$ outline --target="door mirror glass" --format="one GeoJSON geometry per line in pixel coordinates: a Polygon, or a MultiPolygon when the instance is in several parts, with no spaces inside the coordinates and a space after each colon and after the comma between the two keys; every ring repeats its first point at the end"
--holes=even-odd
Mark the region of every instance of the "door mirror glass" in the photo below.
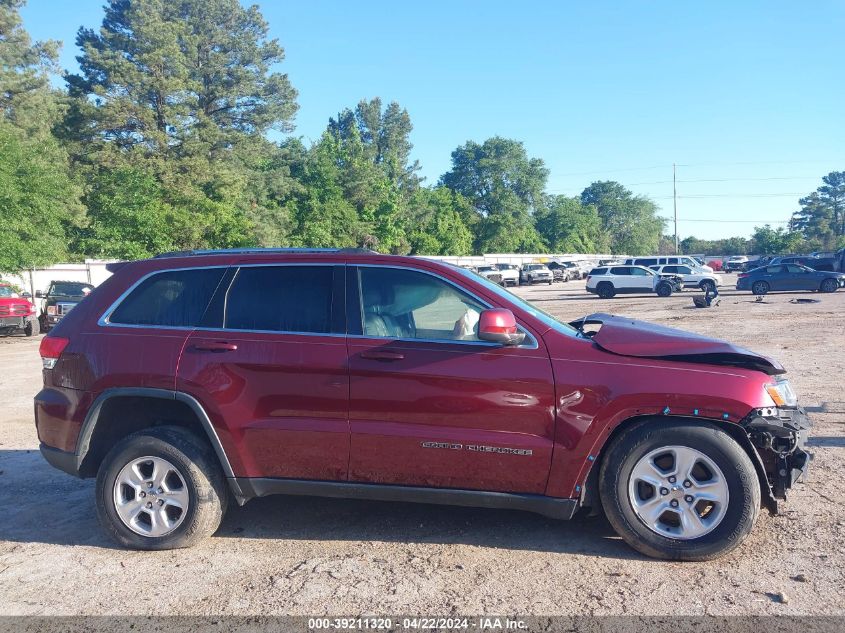
{"type": "Polygon", "coordinates": [[[525,334],[519,330],[513,313],[507,309],[496,308],[482,311],[480,315],[478,329],[478,337],[482,340],[494,342],[504,345],[517,345],[523,342],[525,334]]]}

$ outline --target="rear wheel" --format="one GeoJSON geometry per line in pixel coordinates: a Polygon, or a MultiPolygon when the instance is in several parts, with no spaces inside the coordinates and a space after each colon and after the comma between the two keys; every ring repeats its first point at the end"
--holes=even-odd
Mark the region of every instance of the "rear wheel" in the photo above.
{"type": "Polygon", "coordinates": [[[597,287],[597,293],[600,298],[608,299],[614,297],[616,293],[613,285],[609,282],[600,282],[597,287]]]}
{"type": "Polygon", "coordinates": [[[700,282],[699,286],[702,291],[709,292],[714,292],[716,288],[716,285],[714,281],[705,279],[700,282]]]}
{"type": "Polygon", "coordinates": [[[96,486],[96,497],[98,517],[105,531],[121,545],[134,549],[161,550],[187,547],[215,532],[221,522],[228,498],[225,479],[212,449],[205,442],[185,428],[164,426],[145,430],[127,437],[114,446],[99,468],[96,486]]]}
{"type": "Polygon", "coordinates": [[[768,293],[770,289],[769,284],[764,281],[756,281],[752,286],[752,293],[756,295],[764,295],[768,293]]]}
{"type": "Polygon", "coordinates": [[[745,451],[728,435],[716,427],[705,423],[653,421],[636,425],[618,436],[608,448],[602,462],[600,474],[600,494],[604,510],[617,533],[633,548],[649,556],[674,560],[706,560],[718,557],[737,547],[752,530],[759,513],[761,498],[760,487],[754,467],[745,451]]]}
{"type": "Polygon", "coordinates": [[[824,279],[819,287],[822,292],[829,293],[835,292],[838,288],[839,284],[837,280],[832,278],[824,279]]]}

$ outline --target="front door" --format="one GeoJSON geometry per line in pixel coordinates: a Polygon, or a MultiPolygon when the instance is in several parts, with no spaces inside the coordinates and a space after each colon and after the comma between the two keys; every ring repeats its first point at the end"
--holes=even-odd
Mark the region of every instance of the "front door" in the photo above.
{"type": "Polygon", "coordinates": [[[529,336],[522,347],[504,347],[479,340],[476,335],[479,313],[489,306],[440,276],[409,268],[365,266],[351,269],[349,291],[353,300],[349,302],[350,422],[351,439],[349,481],[512,492],[543,493],[548,478],[554,434],[554,385],[548,355],[541,341],[529,336]]]}
{"type": "Polygon", "coordinates": [[[348,414],[348,378],[342,265],[276,265],[241,266],[228,275],[209,308],[211,320],[188,337],[179,366],[177,388],[198,397],[216,426],[238,477],[274,477],[336,481],[346,479],[349,453],[348,414]]]}

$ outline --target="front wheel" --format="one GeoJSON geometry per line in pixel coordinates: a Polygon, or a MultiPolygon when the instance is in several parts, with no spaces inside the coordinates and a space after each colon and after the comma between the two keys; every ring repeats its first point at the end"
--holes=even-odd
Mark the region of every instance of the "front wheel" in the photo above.
{"type": "Polygon", "coordinates": [[[25,336],[30,337],[40,334],[40,326],[39,321],[36,317],[32,317],[28,319],[26,324],[24,328],[24,332],[25,336]]]}
{"type": "Polygon", "coordinates": [[[664,281],[659,283],[656,289],[658,296],[663,297],[667,297],[671,296],[673,291],[672,287],[670,283],[664,281]]]}
{"type": "Polygon", "coordinates": [[[731,437],[717,427],[705,423],[656,421],[637,424],[618,436],[608,448],[603,458],[599,476],[601,501],[608,519],[616,531],[630,546],[644,554],[661,559],[699,561],[716,558],[736,548],[748,535],[755,525],[761,504],[760,486],[755,469],[748,455],[731,437]]]}
{"type": "Polygon", "coordinates": [[[820,290],[826,293],[830,293],[834,292],[838,289],[839,285],[838,281],[835,279],[829,278],[824,280],[823,280],[820,286],[820,290]]]}
{"type": "Polygon", "coordinates": [[[712,280],[702,280],[699,286],[702,291],[713,293],[716,289],[716,283],[712,280]]]}
{"type": "Polygon", "coordinates": [[[770,288],[768,283],[764,281],[756,281],[752,286],[752,294],[761,296],[768,293],[770,288]]]}
{"type": "Polygon", "coordinates": [[[225,479],[213,450],[207,443],[185,428],[169,426],[162,426],[135,433],[118,442],[103,460],[98,472],[96,484],[96,501],[98,518],[105,531],[117,542],[125,547],[146,550],[162,550],[186,547],[215,532],[221,523],[228,497],[225,479]]]}

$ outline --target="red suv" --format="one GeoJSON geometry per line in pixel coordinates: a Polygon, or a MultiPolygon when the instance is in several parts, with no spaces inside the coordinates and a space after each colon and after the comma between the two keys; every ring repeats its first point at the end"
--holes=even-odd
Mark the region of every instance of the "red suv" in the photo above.
{"type": "Polygon", "coordinates": [[[35,398],[36,423],[43,456],[54,466],[81,477],[96,477],[96,503],[103,527],[122,545],[146,550],[187,546],[217,530],[230,498],[241,504],[254,497],[278,493],[521,509],[568,520],[581,506],[601,507],[618,533],[639,552],[667,559],[704,560],[734,549],[752,529],[762,505],[773,513],[811,458],[803,449],[809,423],[777,362],[718,340],[600,313],[566,325],[473,272],[433,261],[354,250],[241,249],[170,254],[112,267],[114,273],[60,322],[42,342],[44,388],[35,398]]]}

